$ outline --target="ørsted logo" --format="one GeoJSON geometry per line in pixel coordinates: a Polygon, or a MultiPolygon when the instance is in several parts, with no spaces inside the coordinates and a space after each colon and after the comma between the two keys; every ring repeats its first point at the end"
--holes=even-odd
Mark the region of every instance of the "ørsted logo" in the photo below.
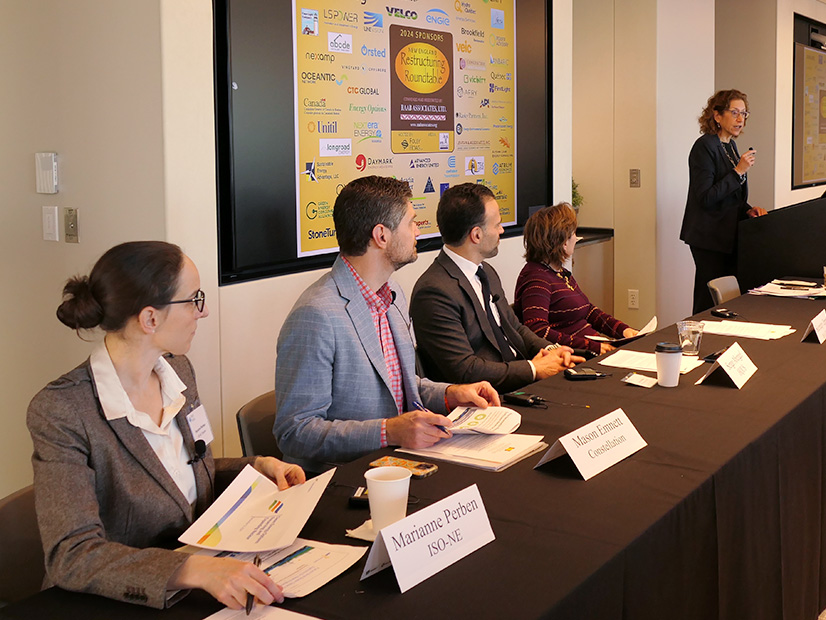
{"type": "Polygon", "coordinates": [[[445,26],[450,26],[450,19],[448,14],[443,10],[434,8],[427,11],[426,16],[426,21],[433,24],[445,26]]]}
{"type": "Polygon", "coordinates": [[[400,8],[394,7],[386,6],[387,13],[390,17],[401,18],[405,19],[416,20],[418,16],[416,11],[410,10],[405,10],[400,8]]]}
{"type": "Polygon", "coordinates": [[[361,51],[362,56],[369,57],[386,58],[386,48],[371,48],[365,45],[362,46],[361,51]]]}
{"type": "Polygon", "coordinates": [[[343,53],[352,54],[352,35],[344,33],[328,32],[328,51],[335,53],[343,53]]]}

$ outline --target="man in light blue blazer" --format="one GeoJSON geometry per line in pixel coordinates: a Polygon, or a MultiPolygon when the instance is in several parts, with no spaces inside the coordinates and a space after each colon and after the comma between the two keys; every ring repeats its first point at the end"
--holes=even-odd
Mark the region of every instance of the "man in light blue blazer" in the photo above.
{"type": "Polygon", "coordinates": [[[341,253],[330,271],[309,287],[296,302],[280,333],[277,346],[276,381],[277,416],[273,431],[286,460],[300,464],[309,472],[321,472],[336,463],[347,462],[385,446],[427,447],[450,435],[450,420],[442,415],[458,405],[499,405],[499,396],[487,381],[457,386],[418,378],[415,373],[415,351],[405,295],[397,284],[388,280],[394,271],[417,259],[416,240],[418,234],[409,185],[396,179],[372,176],[353,180],[338,195],[334,209],[334,223],[341,253]]]}

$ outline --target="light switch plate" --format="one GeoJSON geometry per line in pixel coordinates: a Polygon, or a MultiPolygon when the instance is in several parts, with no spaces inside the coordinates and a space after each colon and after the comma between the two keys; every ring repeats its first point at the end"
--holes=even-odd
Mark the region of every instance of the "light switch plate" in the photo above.
{"type": "Polygon", "coordinates": [[[64,207],[64,234],[65,242],[70,243],[79,243],[79,210],[71,207],[64,207]]]}

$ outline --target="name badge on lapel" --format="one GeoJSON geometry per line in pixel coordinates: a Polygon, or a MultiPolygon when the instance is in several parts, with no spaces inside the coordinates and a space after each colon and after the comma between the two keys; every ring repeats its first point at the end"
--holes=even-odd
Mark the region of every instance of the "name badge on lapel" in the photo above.
{"type": "Polygon", "coordinates": [[[186,415],[186,418],[194,441],[202,440],[208,445],[213,441],[214,437],[209,420],[205,411],[205,407],[201,404],[186,415]]]}

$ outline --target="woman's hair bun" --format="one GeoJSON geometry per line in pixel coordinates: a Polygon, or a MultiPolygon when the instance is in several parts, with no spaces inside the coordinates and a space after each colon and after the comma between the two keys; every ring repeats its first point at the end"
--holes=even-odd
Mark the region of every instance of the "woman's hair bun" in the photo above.
{"type": "Polygon", "coordinates": [[[69,280],[64,287],[63,292],[64,299],[57,310],[57,317],[64,324],[73,329],[91,329],[100,325],[104,317],[104,310],[93,295],[88,276],[77,276],[69,280]]]}

